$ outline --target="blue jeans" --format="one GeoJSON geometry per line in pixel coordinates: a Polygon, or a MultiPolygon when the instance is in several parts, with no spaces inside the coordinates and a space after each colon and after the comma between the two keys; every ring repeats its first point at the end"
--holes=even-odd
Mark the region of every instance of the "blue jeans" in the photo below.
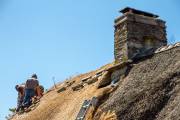
{"type": "Polygon", "coordinates": [[[35,96],[35,90],[33,89],[25,89],[25,96],[23,102],[23,106],[25,107],[29,107],[32,103],[31,98],[35,96]]]}

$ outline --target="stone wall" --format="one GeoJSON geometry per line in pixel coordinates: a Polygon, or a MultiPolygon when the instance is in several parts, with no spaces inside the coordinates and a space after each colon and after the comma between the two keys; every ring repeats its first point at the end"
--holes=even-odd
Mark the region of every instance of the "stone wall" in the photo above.
{"type": "Polygon", "coordinates": [[[115,30],[114,39],[115,37],[114,46],[114,53],[115,59],[116,61],[120,61],[121,59],[125,59],[123,60],[127,59],[127,38],[128,36],[127,31],[128,33],[127,28],[127,22],[124,22],[120,24],[116,26],[115,25],[115,30]]]}
{"type": "Polygon", "coordinates": [[[128,59],[132,59],[136,53],[140,53],[148,49],[156,49],[167,44],[166,33],[166,29],[165,22],[159,19],[155,18],[148,17],[131,13],[127,13],[115,20],[115,34],[114,36],[115,40],[114,47],[114,51],[115,61],[118,62],[122,62],[127,60],[128,59]]]}

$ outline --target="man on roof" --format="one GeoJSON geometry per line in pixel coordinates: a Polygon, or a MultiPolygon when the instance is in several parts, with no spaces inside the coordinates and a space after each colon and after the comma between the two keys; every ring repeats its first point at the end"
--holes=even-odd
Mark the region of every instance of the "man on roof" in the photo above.
{"type": "Polygon", "coordinates": [[[25,89],[25,85],[23,84],[21,85],[16,85],[15,88],[16,89],[18,93],[17,104],[16,112],[19,112],[22,107],[23,99],[24,99],[25,89]]]}
{"type": "Polygon", "coordinates": [[[25,86],[25,94],[23,102],[23,107],[29,107],[32,103],[32,99],[31,101],[32,97],[34,97],[36,95],[36,91],[39,85],[38,78],[36,74],[33,74],[30,79],[27,80],[25,86]]]}

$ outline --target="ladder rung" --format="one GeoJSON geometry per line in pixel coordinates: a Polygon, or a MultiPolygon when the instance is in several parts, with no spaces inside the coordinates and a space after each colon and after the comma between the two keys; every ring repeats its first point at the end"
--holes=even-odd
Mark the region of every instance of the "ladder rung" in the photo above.
{"type": "Polygon", "coordinates": [[[78,120],[83,120],[83,117],[79,117],[79,118],[76,119],[78,120]]]}

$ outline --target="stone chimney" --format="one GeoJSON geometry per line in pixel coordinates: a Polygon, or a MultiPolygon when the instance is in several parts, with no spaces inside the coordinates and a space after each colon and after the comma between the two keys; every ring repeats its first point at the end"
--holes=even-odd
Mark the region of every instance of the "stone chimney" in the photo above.
{"type": "Polygon", "coordinates": [[[115,23],[114,28],[115,26],[114,43],[114,54],[116,63],[117,63],[128,60],[129,59],[135,59],[137,56],[137,54],[149,54],[148,51],[152,51],[162,46],[167,45],[166,30],[165,21],[158,19],[159,16],[154,14],[142,11],[127,7],[120,11],[123,15],[115,19],[115,23]]]}

